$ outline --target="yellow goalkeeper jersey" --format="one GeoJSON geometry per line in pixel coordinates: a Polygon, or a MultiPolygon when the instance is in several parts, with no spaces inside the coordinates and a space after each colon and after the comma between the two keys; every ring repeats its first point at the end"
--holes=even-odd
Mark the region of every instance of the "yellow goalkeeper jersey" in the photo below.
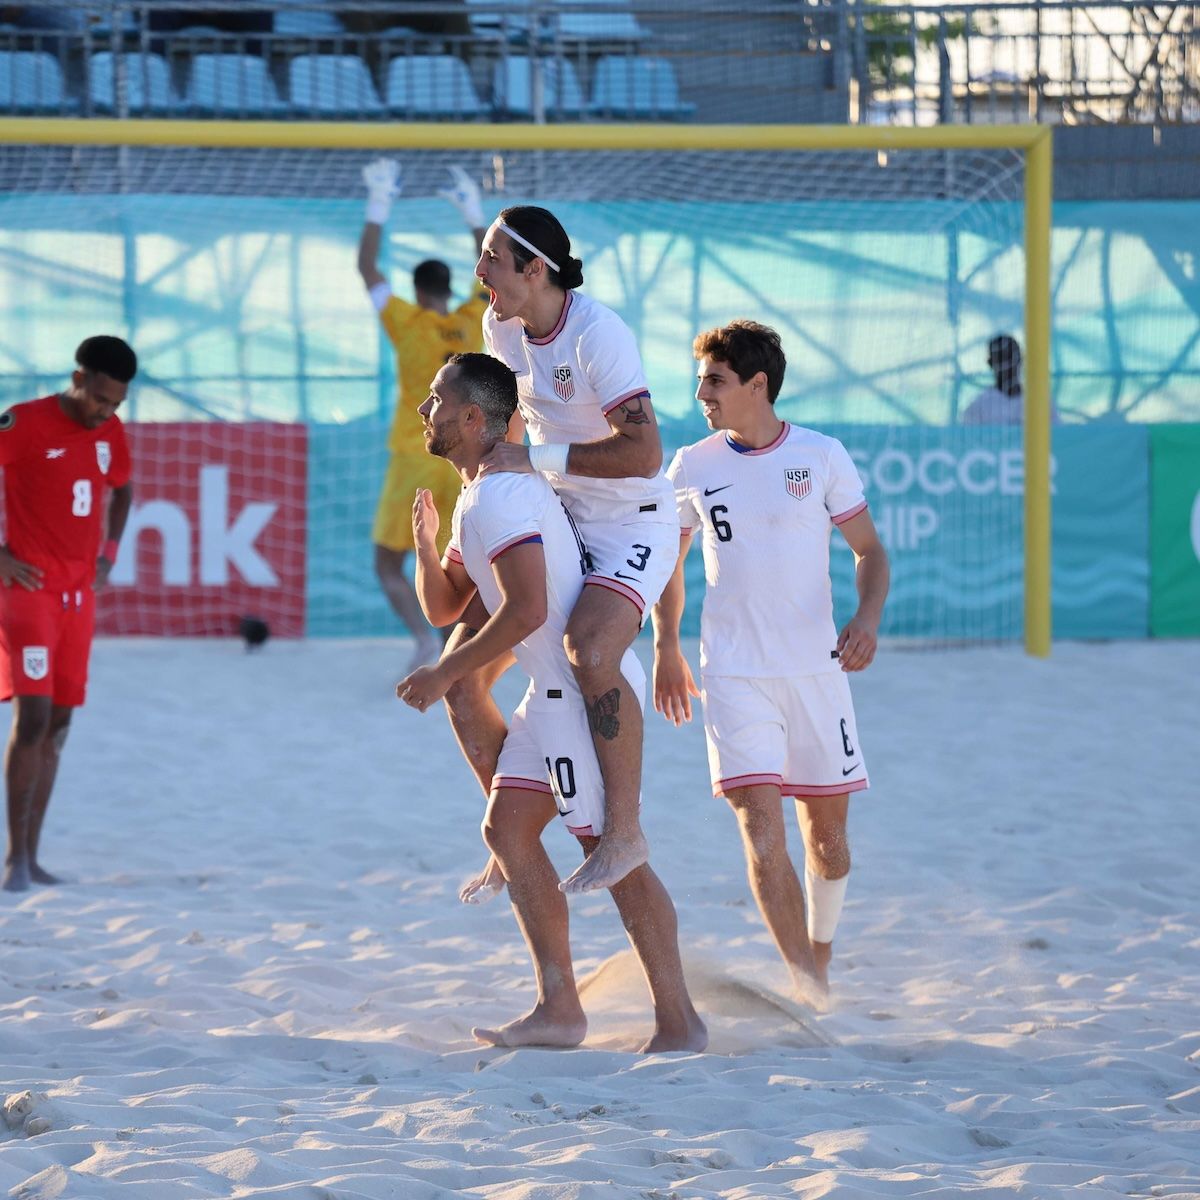
{"type": "Polygon", "coordinates": [[[395,351],[399,395],[388,443],[391,453],[425,453],[422,424],[417,408],[427,398],[429,386],[434,376],[450,355],[462,352],[480,352],[483,347],[481,322],[488,305],[488,292],[478,289],[471,298],[455,310],[443,315],[391,295],[379,312],[380,321],[395,351]]]}

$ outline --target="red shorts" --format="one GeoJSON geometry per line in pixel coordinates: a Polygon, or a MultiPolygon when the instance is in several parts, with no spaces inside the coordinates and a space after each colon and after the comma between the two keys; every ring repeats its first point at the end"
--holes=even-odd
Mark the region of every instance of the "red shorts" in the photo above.
{"type": "Polygon", "coordinates": [[[66,593],[44,589],[32,593],[15,584],[0,590],[0,701],[18,694],[51,696],[56,707],[78,707],[85,700],[89,658],[95,623],[95,598],[91,588],[66,593]]]}

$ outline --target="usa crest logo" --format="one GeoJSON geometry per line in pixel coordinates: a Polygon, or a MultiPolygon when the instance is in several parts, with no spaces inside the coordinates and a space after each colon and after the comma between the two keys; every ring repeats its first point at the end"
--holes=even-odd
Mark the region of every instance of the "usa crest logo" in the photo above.
{"type": "Polygon", "coordinates": [[[44,646],[25,646],[23,650],[23,667],[26,677],[35,681],[44,679],[47,675],[49,658],[48,647],[44,646]]]}
{"type": "Polygon", "coordinates": [[[97,441],[95,445],[97,461],[101,473],[107,474],[111,464],[111,447],[109,441],[97,441]]]}
{"type": "Polygon", "coordinates": [[[570,365],[562,364],[554,367],[552,373],[554,390],[561,400],[565,402],[572,399],[575,390],[570,365]]]}
{"type": "Polygon", "coordinates": [[[786,470],[786,486],[789,494],[798,499],[803,499],[811,493],[811,474],[809,468],[793,468],[786,470]]]}

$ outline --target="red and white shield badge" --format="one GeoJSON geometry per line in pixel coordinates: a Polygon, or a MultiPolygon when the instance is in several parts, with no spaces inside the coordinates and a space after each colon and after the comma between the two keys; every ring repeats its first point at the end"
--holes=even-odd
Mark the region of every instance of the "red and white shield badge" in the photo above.
{"type": "Polygon", "coordinates": [[[798,499],[803,499],[811,493],[811,481],[810,468],[793,468],[786,470],[786,484],[788,493],[798,499]]]}
{"type": "Polygon", "coordinates": [[[574,386],[571,369],[568,364],[562,364],[554,367],[552,373],[554,389],[559,398],[565,402],[570,400],[574,394],[574,386]]]}

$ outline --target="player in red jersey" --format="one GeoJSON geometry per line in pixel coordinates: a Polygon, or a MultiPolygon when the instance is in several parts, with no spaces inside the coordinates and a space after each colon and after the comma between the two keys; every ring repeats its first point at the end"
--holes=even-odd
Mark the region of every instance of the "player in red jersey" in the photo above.
{"type": "Polygon", "coordinates": [[[4,759],[9,840],[2,886],[7,891],[26,891],[32,882],[51,884],[59,881],[37,863],[39,839],[73,709],[84,702],[94,621],[94,591],[106,584],[132,502],[131,465],[123,425],[115,415],[138,368],[134,351],[117,336],[94,336],[79,345],[70,384],[62,393],[18,404],[0,415],[0,465],[4,468],[7,538],[0,554],[0,699],[13,699],[13,724],[4,759]],[[113,490],[104,527],[105,490],[113,490]]]}

